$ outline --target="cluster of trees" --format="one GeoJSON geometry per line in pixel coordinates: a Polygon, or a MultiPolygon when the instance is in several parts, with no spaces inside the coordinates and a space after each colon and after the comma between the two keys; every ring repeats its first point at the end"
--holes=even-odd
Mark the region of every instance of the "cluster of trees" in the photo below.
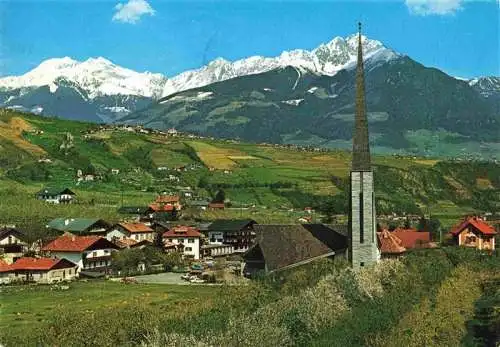
{"type": "Polygon", "coordinates": [[[7,177],[11,178],[11,179],[23,182],[30,181],[37,181],[41,182],[46,181],[50,178],[51,174],[47,166],[42,163],[32,162],[33,163],[28,163],[18,168],[9,170],[7,173],[7,177]]]}
{"type": "Polygon", "coordinates": [[[121,275],[129,275],[141,272],[151,272],[155,265],[161,265],[160,271],[170,270],[175,267],[184,265],[182,255],[178,252],[165,253],[161,249],[154,246],[149,246],[142,248],[136,248],[126,249],[119,252],[114,252],[112,256],[112,270],[121,275]]]}

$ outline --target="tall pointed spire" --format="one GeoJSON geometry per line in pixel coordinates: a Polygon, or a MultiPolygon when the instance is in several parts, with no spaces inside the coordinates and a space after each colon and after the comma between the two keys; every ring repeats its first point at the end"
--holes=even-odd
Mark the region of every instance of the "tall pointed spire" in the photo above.
{"type": "Polygon", "coordinates": [[[361,23],[358,23],[358,49],[356,79],[356,95],[355,104],[356,108],[355,113],[355,124],[353,140],[353,148],[352,171],[367,171],[371,170],[370,155],[369,143],[368,126],[366,111],[365,89],[362,44],[361,27],[361,23]]]}

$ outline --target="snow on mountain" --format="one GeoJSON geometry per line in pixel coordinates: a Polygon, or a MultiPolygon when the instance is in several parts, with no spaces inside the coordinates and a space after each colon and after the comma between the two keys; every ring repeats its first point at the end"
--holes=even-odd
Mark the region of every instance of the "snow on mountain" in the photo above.
{"type": "MultiPolygon", "coordinates": [[[[199,69],[186,71],[166,81],[163,91],[163,97],[177,92],[202,86],[240,76],[265,72],[280,67],[291,66],[303,68],[316,73],[332,76],[342,69],[353,67],[356,61],[357,51],[357,35],[352,35],[345,38],[337,37],[328,43],[322,44],[311,51],[299,49],[283,52],[279,57],[269,57],[255,56],[231,62],[222,58],[218,58],[199,69]]],[[[372,61],[388,61],[400,55],[383,46],[381,42],[362,36],[362,43],[364,50],[364,59],[372,61]]]]}
{"type": "Polygon", "coordinates": [[[500,77],[492,76],[485,77],[475,78],[468,81],[469,85],[479,91],[483,96],[488,97],[495,94],[500,95],[500,77]]]}
{"type": "Polygon", "coordinates": [[[166,78],[160,74],[155,74],[147,72],[141,73],[121,67],[102,57],[92,58],[82,62],[74,60],[68,57],[56,58],[46,60],[34,69],[23,75],[0,78],[0,89],[7,90],[45,86],[49,86],[51,93],[56,92],[60,80],[64,79],[73,83],[87,92],[88,97],[92,99],[99,96],[114,95],[136,95],[154,98],[158,98],[161,94],[166,78]]]}

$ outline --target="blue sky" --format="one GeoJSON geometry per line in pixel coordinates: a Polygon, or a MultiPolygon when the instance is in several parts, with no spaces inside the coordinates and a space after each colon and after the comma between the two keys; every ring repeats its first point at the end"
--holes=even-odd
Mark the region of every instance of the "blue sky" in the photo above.
{"type": "Polygon", "coordinates": [[[23,74],[47,58],[69,56],[78,60],[102,56],[118,64],[135,70],[158,72],[171,76],[188,69],[196,68],[219,56],[232,60],[254,55],[274,56],[285,50],[298,48],[311,49],[338,36],[346,36],[356,31],[356,22],[360,19],[363,23],[366,36],[382,41],[385,45],[426,65],[436,67],[454,76],[467,77],[486,75],[500,75],[499,0],[481,1],[451,0],[331,1],[263,1],[259,0],[189,1],[124,0],[120,1],[63,0],[49,1],[22,0],[10,1],[0,0],[0,75],[23,74]]]}

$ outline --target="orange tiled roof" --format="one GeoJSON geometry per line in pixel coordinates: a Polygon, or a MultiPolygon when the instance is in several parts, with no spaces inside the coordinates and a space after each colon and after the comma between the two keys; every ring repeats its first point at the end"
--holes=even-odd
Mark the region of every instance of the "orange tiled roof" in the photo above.
{"type": "Polygon", "coordinates": [[[129,238],[124,238],[126,239],[117,239],[112,241],[117,245],[117,246],[121,248],[126,248],[134,245],[138,242],[137,241],[129,238]]]}
{"type": "Polygon", "coordinates": [[[428,232],[417,231],[414,229],[408,229],[396,228],[392,233],[392,235],[398,238],[401,242],[401,246],[407,249],[410,248],[415,248],[418,240],[424,243],[430,243],[430,233],[428,232]]]}
{"type": "Polygon", "coordinates": [[[64,260],[62,259],[41,258],[25,257],[20,258],[9,267],[14,271],[19,270],[49,270],[53,268],[57,264],[64,260]]]}
{"type": "Polygon", "coordinates": [[[91,246],[95,243],[103,238],[99,236],[82,236],[64,235],[54,240],[42,248],[42,250],[47,251],[58,251],[77,252],[81,252],[85,250],[91,246]]]}
{"type": "Polygon", "coordinates": [[[378,241],[381,254],[400,254],[405,252],[406,248],[402,246],[402,241],[396,236],[392,233],[387,230],[383,230],[382,232],[377,232],[378,241]]]}
{"type": "Polygon", "coordinates": [[[169,212],[173,211],[174,207],[175,206],[169,205],[165,205],[157,203],[153,203],[149,205],[149,208],[155,212],[169,212]]]}
{"type": "Polygon", "coordinates": [[[7,272],[11,270],[11,265],[10,265],[5,261],[2,259],[0,259],[0,273],[3,272],[7,272]]]}
{"type": "Polygon", "coordinates": [[[175,195],[159,195],[158,197],[157,195],[156,202],[159,203],[174,203],[179,202],[180,198],[179,196],[175,195]]]}
{"type": "Polygon", "coordinates": [[[495,235],[496,233],[494,227],[488,224],[482,219],[479,217],[474,217],[476,216],[472,217],[469,217],[464,220],[461,224],[454,228],[451,232],[451,234],[455,236],[461,233],[467,226],[471,225],[477,230],[483,234],[486,235],[495,235]]]}
{"type": "Polygon", "coordinates": [[[140,233],[153,232],[153,229],[152,229],[143,223],[120,223],[118,224],[131,233],[140,233]]]}
{"type": "Polygon", "coordinates": [[[187,226],[176,226],[178,227],[174,227],[167,231],[163,233],[163,238],[169,238],[188,237],[201,238],[201,233],[195,228],[187,226]]]}

